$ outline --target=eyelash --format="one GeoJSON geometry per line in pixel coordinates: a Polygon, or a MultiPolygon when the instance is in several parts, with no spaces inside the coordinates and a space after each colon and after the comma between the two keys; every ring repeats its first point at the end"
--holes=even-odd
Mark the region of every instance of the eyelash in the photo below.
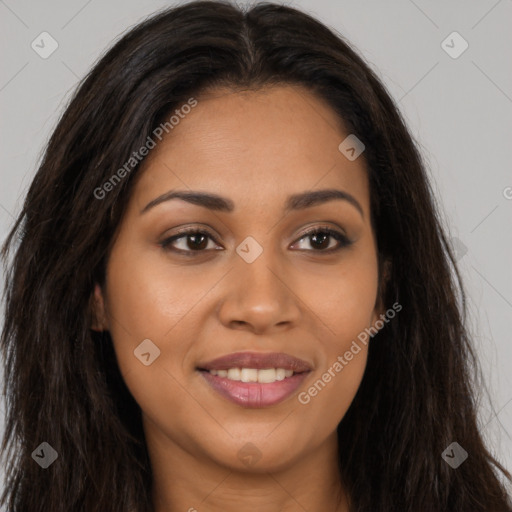
{"type": "MultiPolygon", "coordinates": [[[[172,251],[190,257],[194,257],[197,253],[206,252],[208,249],[196,250],[183,250],[170,247],[173,242],[182,238],[186,238],[187,235],[203,235],[209,238],[218,245],[219,245],[214,236],[209,231],[197,228],[187,228],[182,230],[175,235],[164,240],[159,244],[165,251],[172,251]]],[[[311,252],[327,254],[331,254],[337,252],[346,247],[350,246],[353,242],[347,238],[344,234],[329,227],[323,227],[319,226],[307,231],[300,236],[297,241],[298,242],[308,237],[321,233],[325,234],[335,239],[339,243],[338,247],[332,248],[325,250],[306,249],[305,252],[311,252]]]]}

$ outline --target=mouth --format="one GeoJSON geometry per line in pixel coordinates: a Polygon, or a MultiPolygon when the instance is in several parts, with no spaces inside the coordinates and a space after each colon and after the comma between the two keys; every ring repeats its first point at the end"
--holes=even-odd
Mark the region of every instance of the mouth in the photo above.
{"type": "Polygon", "coordinates": [[[284,353],[273,353],[267,354],[244,352],[227,355],[206,363],[200,363],[196,369],[202,376],[211,389],[230,401],[244,407],[253,408],[259,408],[274,405],[287,399],[293,394],[312,370],[311,365],[304,361],[284,353]]]}

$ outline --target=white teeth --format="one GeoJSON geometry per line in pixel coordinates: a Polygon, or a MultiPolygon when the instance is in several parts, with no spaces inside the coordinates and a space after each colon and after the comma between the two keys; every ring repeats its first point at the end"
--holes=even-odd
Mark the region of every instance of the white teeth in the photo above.
{"type": "Polygon", "coordinates": [[[227,379],[239,381],[241,380],[241,373],[239,368],[232,368],[227,371],[227,379]]]}
{"type": "Polygon", "coordinates": [[[271,383],[277,381],[276,376],[277,370],[275,369],[263,369],[258,371],[257,379],[259,383],[271,383]]]}
{"type": "Polygon", "coordinates": [[[231,368],[227,370],[209,370],[210,374],[236,381],[241,381],[247,383],[251,382],[266,383],[272,383],[276,381],[281,381],[293,375],[293,371],[281,368],[254,369],[248,368],[231,368]]]}
{"type": "Polygon", "coordinates": [[[258,382],[258,370],[254,369],[242,368],[241,371],[241,376],[240,380],[243,382],[258,382]]]}

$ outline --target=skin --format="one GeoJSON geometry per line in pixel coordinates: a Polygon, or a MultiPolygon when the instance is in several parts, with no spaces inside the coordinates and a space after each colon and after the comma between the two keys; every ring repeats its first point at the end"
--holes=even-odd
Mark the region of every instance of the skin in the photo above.
{"type": "Polygon", "coordinates": [[[307,90],[296,86],[276,86],[255,92],[216,90],[197,98],[199,103],[146,158],[109,257],[105,287],[95,289],[96,329],[110,330],[121,372],[143,415],[143,423],[154,476],[153,496],[156,512],[200,511],[217,512],[244,511],[348,511],[348,499],[338,474],[336,429],[357,392],[366,366],[367,347],[360,343],[362,350],[305,405],[298,402],[297,394],[306,390],[347,351],[359,334],[379,318],[377,251],[370,219],[369,187],[364,156],[350,162],[337,148],[348,133],[330,107],[307,90]],[[308,361],[313,370],[296,393],[277,405],[252,410],[230,402],[210,388],[196,368],[197,364],[237,351],[284,352],[308,361]],[[234,201],[234,212],[215,211],[177,199],[163,202],[141,214],[141,210],[152,200],[173,189],[215,193],[234,201]],[[288,194],[330,188],[348,192],[361,206],[362,214],[347,200],[333,200],[285,214],[283,209],[288,194]],[[205,228],[214,236],[190,257],[172,251],[172,247],[193,253],[195,241],[185,236],[164,249],[160,242],[176,234],[178,226],[205,228]],[[331,254],[322,252],[339,244],[332,236],[319,248],[303,231],[325,225],[345,234],[353,243],[331,254]],[[262,255],[249,264],[234,250],[249,235],[263,247],[262,255]],[[151,339],[161,354],[147,367],[133,353],[143,339],[151,339]],[[249,442],[261,458],[247,466],[237,454],[249,442]]]}

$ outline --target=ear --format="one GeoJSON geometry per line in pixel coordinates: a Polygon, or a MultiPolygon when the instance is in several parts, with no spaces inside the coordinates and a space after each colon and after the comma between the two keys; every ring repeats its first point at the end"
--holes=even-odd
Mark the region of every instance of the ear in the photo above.
{"type": "Polygon", "coordinates": [[[90,328],[95,331],[100,332],[104,331],[109,329],[109,326],[106,313],[103,292],[99,284],[96,283],[93,294],[91,297],[90,309],[91,313],[91,324],[90,328]]]}

